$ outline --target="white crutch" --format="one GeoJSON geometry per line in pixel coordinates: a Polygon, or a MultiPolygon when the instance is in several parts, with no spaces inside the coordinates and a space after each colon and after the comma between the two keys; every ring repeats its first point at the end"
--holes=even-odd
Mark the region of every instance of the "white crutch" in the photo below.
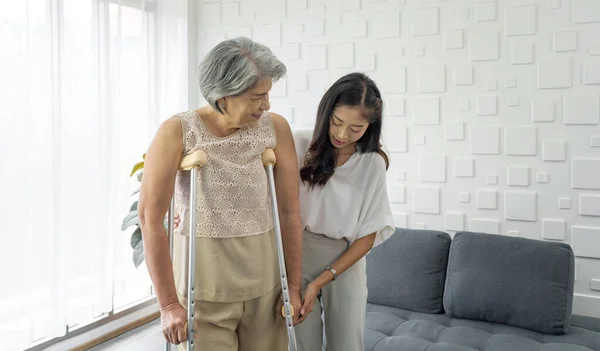
{"type": "MultiPolygon", "coordinates": [[[[188,351],[194,350],[194,328],[195,274],[195,253],[196,231],[196,201],[198,172],[200,168],[206,164],[207,160],[206,154],[203,151],[199,150],[182,158],[179,166],[179,170],[190,171],[190,205],[189,209],[190,217],[190,226],[188,256],[188,301],[187,305],[188,319],[186,323],[188,340],[188,351]]],[[[174,206],[174,200],[173,198],[169,209],[168,224],[169,246],[171,258],[173,255],[173,238],[174,206]]],[[[167,340],[165,347],[165,351],[170,351],[170,344],[167,340]]]]}
{"type": "Polygon", "coordinates": [[[266,149],[262,154],[262,161],[267,170],[268,183],[270,188],[271,202],[275,232],[277,250],[281,284],[282,288],[284,305],[282,307],[282,315],[285,316],[288,336],[288,351],[297,351],[296,337],[293,323],[294,309],[290,302],[288,285],[285,262],[282,239],[280,225],[273,170],[276,162],[276,157],[272,149],[266,149]]]}

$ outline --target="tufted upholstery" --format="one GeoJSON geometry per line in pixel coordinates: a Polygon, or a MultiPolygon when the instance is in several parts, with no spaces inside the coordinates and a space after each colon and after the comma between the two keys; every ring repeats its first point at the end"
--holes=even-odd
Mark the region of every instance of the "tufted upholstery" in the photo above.
{"type": "Polygon", "coordinates": [[[600,321],[574,315],[567,335],[548,335],[516,327],[487,322],[452,318],[444,314],[431,314],[414,312],[402,309],[368,303],[367,308],[365,339],[365,351],[502,351],[600,351],[600,321]]]}

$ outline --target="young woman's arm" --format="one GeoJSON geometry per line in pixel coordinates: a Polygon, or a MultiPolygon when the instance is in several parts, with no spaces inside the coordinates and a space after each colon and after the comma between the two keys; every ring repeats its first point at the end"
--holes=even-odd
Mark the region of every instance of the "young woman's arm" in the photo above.
{"type": "MultiPolygon", "coordinates": [[[[336,271],[337,275],[341,275],[345,271],[357,262],[369,252],[373,246],[376,234],[375,232],[358,239],[352,243],[348,249],[332,264],[332,268],[336,271]]],[[[314,300],[322,288],[334,278],[333,274],[330,270],[325,270],[307,286],[304,296],[304,302],[301,311],[301,321],[310,313],[314,304],[314,300]]]]}

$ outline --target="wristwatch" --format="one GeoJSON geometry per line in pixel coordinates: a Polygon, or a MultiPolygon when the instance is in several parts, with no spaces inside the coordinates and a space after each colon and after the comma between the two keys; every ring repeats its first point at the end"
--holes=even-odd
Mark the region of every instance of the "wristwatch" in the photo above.
{"type": "Polygon", "coordinates": [[[326,270],[330,271],[333,275],[333,280],[336,280],[337,276],[337,272],[334,268],[330,266],[325,269],[326,270]]]}

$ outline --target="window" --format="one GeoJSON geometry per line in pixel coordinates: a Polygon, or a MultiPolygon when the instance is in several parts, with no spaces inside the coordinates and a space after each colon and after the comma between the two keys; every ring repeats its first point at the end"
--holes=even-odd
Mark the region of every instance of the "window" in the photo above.
{"type": "Polygon", "coordinates": [[[0,277],[4,283],[0,291],[0,339],[9,351],[26,349],[37,343],[66,335],[69,331],[151,297],[152,289],[145,265],[134,267],[129,241],[132,228],[122,232],[121,223],[134,200],[130,193],[138,186],[135,177],[129,177],[132,166],[140,160],[161,121],[188,108],[187,49],[187,20],[185,0],[30,0],[26,1],[0,1],[0,146],[0,181],[1,211],[0,277]]]}

